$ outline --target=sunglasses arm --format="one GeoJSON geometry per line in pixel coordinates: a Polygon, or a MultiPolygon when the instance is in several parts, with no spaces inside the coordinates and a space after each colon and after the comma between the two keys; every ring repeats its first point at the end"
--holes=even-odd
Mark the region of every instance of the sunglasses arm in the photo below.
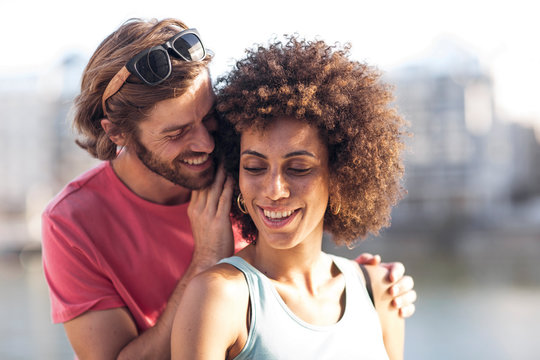
{"type": "Polygon", "coordinates": [[[117,92],[118,92],[126,80],[131,74],[129,70],[124,66],[111,80],[107,86],[103,94],[102,99],[102,108],[105,115],[106,115],[105,104],[106,100],[112,96],[117,92]]]}

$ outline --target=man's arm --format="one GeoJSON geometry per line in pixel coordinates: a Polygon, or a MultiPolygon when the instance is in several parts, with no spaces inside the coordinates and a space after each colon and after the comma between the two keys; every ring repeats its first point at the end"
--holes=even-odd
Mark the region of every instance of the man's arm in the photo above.
{"type": "Polygon", "coordinates": [[[217,173],[215,181],[209,188],[198,191],[193,191],[188,213],[192,227],[194,239],[194,252],[192,262],[172,293],[163,312],[154,326],[143,333],[138,335],[135,323],[127,309],[121,308],[99,311],[89,311],[74,319],[63,324],[67,335],[77,355],[81,360],[94,359],[170,359],[170,336],[173,322],[178,305],[190,280],[196,275],[214,265],[221,259],[232,255],[234,248],[232,229],[229,216],[232,193],[232,178],[225,179],[225,173],[221,168],[217,173]]]}
{"type": "Polygon", "coordinates": [[[397,309],[400,317],[407,318],[413,315],[415,311],[415,307],[414,303],[417,299],[417,295],[414,289],[414,282],[412,277],[404,275],[405,273],[405,268],[403,264],[399,262],[385,263],[381,263],[381,259],[379,255],[374,255],[367,253],[362,253],[356,260],[359,264],[368,265],[379,265],[386,269],[386,281],[387,287],[385,291],[392,297],[391,306],[397,309]]]}
{"type": "Polygon", "coordinates": [[[78,358],[82,360],[93,359],[170,359],[170,335],[175,312],[187,284],[195,274],[201,272],[193,261],[191,266],[179,282],[170,298],[164,311],[155,325],[139,335],[136,326],[135,322],[126,308],[118,308],[96,311],[89,311],[74,319],[64,323],[64,327],[69,340],[78,358]]]}
{"type": "Polygon", "coordinates": [[[385,348],[390,360],[403,360],[404,352],[405,328],[404,323],[404,319],[398,315],[398,311],[395,307],[391,305],[392,301],[392,297],[388,291],[388,276],[387,271],[384,267],[378,266],[366,266],[366,270],[368,271],[372,287],[374,303],[379,319],[381,326],[385,348]]]}

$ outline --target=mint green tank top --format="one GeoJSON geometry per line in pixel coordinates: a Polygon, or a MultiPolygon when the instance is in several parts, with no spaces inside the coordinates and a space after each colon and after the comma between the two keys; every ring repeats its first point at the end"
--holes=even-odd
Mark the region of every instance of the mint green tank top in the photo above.
{"type": "Polygon", "coordinates": [[[221,260],[220,263],[231,264],[243,273],[248,284],[251,310],[251,323],[246,343],[240,354],[233,360],[245,360],[249,359],[264,360],[347,360],[351,359],[388,360],[388,356],[384,347],[380,322],[357,268],[349,259],[330,255],[338,268],[345,275],[346,302],[344,314],[336,324],[325,326],[312,325],[300,319],[288,308],[271,282],[266,276],[240,257],[235,256],[221,260]]]}

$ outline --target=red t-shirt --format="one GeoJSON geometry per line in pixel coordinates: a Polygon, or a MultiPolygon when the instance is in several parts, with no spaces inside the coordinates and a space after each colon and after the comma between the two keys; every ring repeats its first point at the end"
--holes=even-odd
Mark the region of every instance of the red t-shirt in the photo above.
{"type": "Polygon", "coordinates": [[[43,265],[47,281],[49,285],[53,323],[65,322],[89,310],[102,310],[127,306],[141,332],[155,324],[177,283],[186,270],[192,258],[193,246],[192,232],[187,213],[188,203],[174,206],[167,206],[153,203],[140,198],[125,186],[115,174],[109,162],[105,162],[85,173],[67,185],[48,205],[42,217],[43,265]]]}

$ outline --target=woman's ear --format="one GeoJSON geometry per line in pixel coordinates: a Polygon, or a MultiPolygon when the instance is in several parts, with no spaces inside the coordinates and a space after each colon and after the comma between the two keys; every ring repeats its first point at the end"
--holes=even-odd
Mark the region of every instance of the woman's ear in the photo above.
{"type": "Polygon", "coordinates": [[[116,125],[114,124],[109,120],[105,118],[104,117],[101,121],[101,125],[107,135],[112,142],[119,146],[125,146],[126,144],[126,138],[124,135],[124,133],[116,131],[116,125]]]}

